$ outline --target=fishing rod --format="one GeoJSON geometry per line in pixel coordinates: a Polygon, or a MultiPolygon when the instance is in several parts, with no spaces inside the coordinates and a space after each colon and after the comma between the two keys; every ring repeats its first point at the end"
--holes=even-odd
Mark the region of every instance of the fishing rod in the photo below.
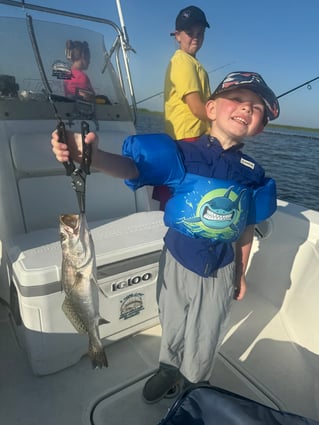
{"type": "MultiPolygon", "coordinates": [[[[163,94],[165,92],[163,91],[162,91],[155,94],[141,100],[137,102],[136,101],[136,105],[144,102],[158,96],[163,94]]],[[[228,63],[220,66],[212,70],[208,71],[208,75],[210,73],[216,72],[218,70],[225,68],[227,66],[231,65],[235,61],[228,63]]]]}
{"type": "MultiPolygon", "coordinates": [[[[299,89],[307,85],[307,89],[311,89],[311,85],[310,84],[314,81],[318,80],[319,78],[319,76],[318,76],[299,85],[277,96],[277,100],[278,99],[299,89]]],[[[163,91],[162,91],[153,95],[143,99],[143,100],[137,102],[136,104],[138,104],[144,102],[162,94],[163,94],[163,91]]],[[[225,64],[227,65],[222,66],[211,71],[209,72],[213,72],[222,68],[230,64],[225,64]]]]}
{"type": "MultiPolygon", "coordinates": [[[[75,190],[80,210],[81,213],[85,213],[85,186],[86,176],[90,174],[91,156],[91,146],[85,144],[84,140],[86,136],[90,131],[88,123],[82,120],[81,124],[82,146],[82,160],[80,167],[76,168],[72,160],[69,160],[63,163],[67,175],[71,176],[73,189],[75,190]]],[[[53,109],[54,115],[58,122],[57,129],[60,141],[66,143],[66,132],[65,125],[60,114],[59,113],[52,96],[53,96],[52,91],[45,72],[33,26],[33,21],[31,15],[26,14],[28,34],[31,42],[36,62],[47,97],[53,109]]]]}
{"type": "Polygon", "coordinates": [[[318,76],[302,84],[297,86],[294,88],[283,93],[278,96],[277,95],[277,100],[278,99],[292,92],[293,92],[298,89],[305,86],[306,84],[308,89],[311,89],[311,87],[310,83],[318,79],[319,79],[319,76],[318,76]]]}

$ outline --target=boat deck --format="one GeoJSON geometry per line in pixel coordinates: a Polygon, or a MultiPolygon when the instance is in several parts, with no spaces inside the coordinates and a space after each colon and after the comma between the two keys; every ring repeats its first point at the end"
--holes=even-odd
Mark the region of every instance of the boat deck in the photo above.
{"type": "MultiPolygon", "coordinates": [[[[109,364],[109,368],[93,370],[89,359],[86,355],[75,365],[53,374],[40,376],[34,375],[27,358],[27,354],[20,343],[21,335],[17,338],[16,330],[10,312],[4,304],[0,304],[0,372],[1,376],[0,391],[2,424],[40,424],[53,425],[60,424],[77,425],[81,424],[108,425],[132,425],[145,424],[156,425],[164,416],[173,402],[171,398],[152,405],[145,404],[141,397],[144,381],[157,369],[160,338],[160,326],[156,326],[132,336],[123,339],[106,347],[109,364]]],[[[276,407],[266,396],[234,375],[221,356],[216,363],[213,384],[222,387],[231,388],[237,392],[257,400],[272,407],[276,407]]]]}
{"type": "Polygon", "coordinates": [[[160,335],[160,327],[155,327],[136,335],[124,339],[107,347],[107,353],[109,361],[109,368],[92,370],[89,358],[85,356],[75,365],[53,374],[42,376],[34,375],[28,362],[26,353],[19,343],[7,308],[0,304],[0,373],[1,377],[0,390],[2,424],[39,424],[54,425],[59,424],[78,425],[82,423],[89,424],[118,424],[121,417],[121,423],[152,423],[156,424],[166,411],[171,401],[167,400],[154,406],[145,405],[142,399],[140,390],[143,384],[143,380],[156,369],[160,335]]]}
{"type": "MultiPolygon", "coordinates": [[[[27,358],[27,354],[19,342],[11,315],[5,304],[0,304],[0,390],[2,423],[10,425],[25,424],[40,424],[53,425],[60,424],[77,425],[81,424],[108,425],[136,425],[145,424],[156,425],[162,419],[173,402],[171,398],[152,405],[145,404],[142,398],[142,390],[145,380],[157,369],[160,338],[160,326],[156,326],[132,336],[123,339],[106,347],[109,364],[109,368],[93,370],[89,359],[86,355],[75,365],[53,374],[40,376],[34,375],[27,358]]],[[[212,383],[221,387],[225,384],[230,385],[238,392],[274,407],[270,401],[262,393],[258,395],[253,387],[246,386],[233,375],[220,357],[216,364],[216,372],[212,383]]]]}

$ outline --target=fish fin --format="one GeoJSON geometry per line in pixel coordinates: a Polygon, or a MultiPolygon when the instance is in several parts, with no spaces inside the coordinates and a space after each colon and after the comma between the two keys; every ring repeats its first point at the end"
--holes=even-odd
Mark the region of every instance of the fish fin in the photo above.
{"type": "Polygon", "coordinates": [[[98,325],[101,325],[110,323],[111,322],[107,320],[101,317],[100,316],[98,323],[98,325]]]}
{"type": "Polygon", "coordinates": [[[196,217],[191,217],[186,220],[185,219],[186,223],[196,223],[201,222],[201,218],[199,217],[194,216],[196,217]]]}
{"type": "Polygon", "coordinates": [[[108,361],[104,348],[101,344],[94,344],[94,343],[90,338],[88,354],[91,360],[93,370],[94,369],[105,367],[108,367],[108,361]]]}
{"type": "Polygon", "coordinates": [[[106,298],[108,298],[106,294],[103,291],[98,283],[98,282],[96,278],[92,278],[91,281],[92,284],[96,286],[102,295],[106,298]]]}
{"type": "Polygon", "coordinates": [[[74,282],[74,286],[75,288],[80,284],[82,283],[83,275],[84,274],[80,272],[76,272],[74,282]]]}
{"type": "Polygon", "coordinates": [[[62,309],[64,313],[68,319],[77,331],[78,333],[82,334],[86,334],[88,333],[87,329],[85,325],[77,313],[74,309],[71,303],[67,297],[66,297],[62,305],[62,309]]]}
{"type": "Polygon", "coordinates": [[[109,298],[107,296],[103,291],[99,285],[95,282],[93,283],[96,284],[97,287],[101,294],[106,298],[109,298]]]}

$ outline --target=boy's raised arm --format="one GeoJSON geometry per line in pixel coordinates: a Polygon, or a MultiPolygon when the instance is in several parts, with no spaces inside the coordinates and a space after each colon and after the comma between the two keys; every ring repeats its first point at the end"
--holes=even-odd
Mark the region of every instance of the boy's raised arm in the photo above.
{"type": "MultiPolygon", "coordinates": [[[[95,133],[91,132],[86,136],[85,143],[91,144],[92,148],[92,167],[111,176],[126,179],[135,179],[139,176],[139,172],[133,160],[129,158],[98,149],[98,137],[95,133]]],[[[67,143],[61,143],[59,140],[58,131],[53,131],[51,139],[52,150],[56,158],[60,162],[66,162],[70,160],[80,163],[82,158],[82,137],[80,133],[67,132],[67,143]]]]}
{"type": "Polygon", "coordinates": [[[92,156],[92,166],[96,169],[111,176],[131,180],[135,179],[140,175],[134,161],[131,158],[120,155],[115,154],[97,149],[92,156]]]}

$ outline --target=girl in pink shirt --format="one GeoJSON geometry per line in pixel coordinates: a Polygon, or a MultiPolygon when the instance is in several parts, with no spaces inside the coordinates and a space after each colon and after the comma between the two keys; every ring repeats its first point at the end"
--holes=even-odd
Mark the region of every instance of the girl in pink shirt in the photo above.
{"type": "Polygon", "coordinates": [[[66,58],[72,62],[71,73],[72,71],[71,79],[67,80],[64,80],[64,87],[65,95],[69,97],[74,97],[78,95],[87,99],[95,95],[94,90],[91,84],[90,80],[84,71],[87,70],[90,63],[90,52],[89,47],[87,42],[74,41],[68,40],[66,43],[66,58]]]}

